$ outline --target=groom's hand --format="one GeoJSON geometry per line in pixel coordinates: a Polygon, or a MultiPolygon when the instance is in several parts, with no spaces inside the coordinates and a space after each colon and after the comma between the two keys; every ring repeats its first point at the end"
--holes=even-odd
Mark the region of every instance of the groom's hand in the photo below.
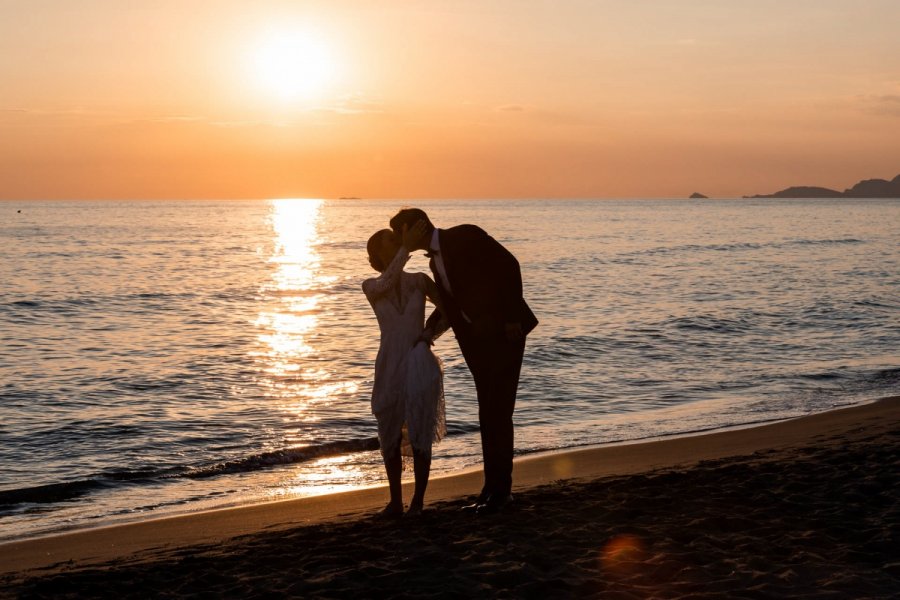
{"type": "Polygon", "coordinates": [[[423,241],[426,233],[426,224],[424,220],[419,220],[411,227],[404,223],[402,234],[402,245],[410,252],[424,247],[423,241]]]}

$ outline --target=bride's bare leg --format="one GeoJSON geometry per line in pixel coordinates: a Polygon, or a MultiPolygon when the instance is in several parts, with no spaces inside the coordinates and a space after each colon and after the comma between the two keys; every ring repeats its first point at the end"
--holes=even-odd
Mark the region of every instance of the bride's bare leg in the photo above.
{"type": "Polygon", "coordinates": [[[389,484],[390,496],[390,502],[386,508],[381,513],[388,516],[400,515],[403,511],[402,492],[401,482],[402,462],[399,442],[393,451],[388,455],[383,456],[384,462],[389,484]]]}
{"type": "Polygon", "coordinates": [[[422,510],[424,503],[424,498],[430,473],[431,459],[430,453],[419,452],[414,449],[413,451],[414,463],[415,489],[413,497],[410,504],[410,512],[418,512],[422,510]]]}

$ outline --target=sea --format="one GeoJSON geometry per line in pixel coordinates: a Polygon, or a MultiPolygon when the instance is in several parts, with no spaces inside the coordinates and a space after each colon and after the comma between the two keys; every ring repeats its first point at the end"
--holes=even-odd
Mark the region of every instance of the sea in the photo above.
{"type": "MultiPolygon", "coordinates": [[[[522,267],[525,296],[541,323],[528,339],[515,414],[517,456],[750,426],[812,414],[900,393],[900,200],[818,199],[451,200],[261,199],[244,201],[0,202],[0,541],[232,506],[293,498],[386,484],[369,403],[380,331],[360,284],[373,274],[366,258],[365,241],[402,206],[421,206],[439,228],[474,222],[514,252],[522,267]]],[[[434,346],[444,363],[448,436],[434,448],[433,476],[480,468],[480,446],[474,385],[451,332],[434,346]]],[[[407,271],[428,271],[421,253],[408,262],[407,271]]]]}

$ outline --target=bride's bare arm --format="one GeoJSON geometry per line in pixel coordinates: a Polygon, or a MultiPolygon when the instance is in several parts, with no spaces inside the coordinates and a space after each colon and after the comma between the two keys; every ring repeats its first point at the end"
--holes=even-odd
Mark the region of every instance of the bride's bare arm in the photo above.
{"type": "Polygon", "coordinates": [[[365,280],[362,286],[364,292],[369,299],[374,299],[383,295],[396,287],[397,283],[405,265],[410,257],[410,253],[405,247],[401,246],[398,250],[390,264],[379,277],[365,280]]]}

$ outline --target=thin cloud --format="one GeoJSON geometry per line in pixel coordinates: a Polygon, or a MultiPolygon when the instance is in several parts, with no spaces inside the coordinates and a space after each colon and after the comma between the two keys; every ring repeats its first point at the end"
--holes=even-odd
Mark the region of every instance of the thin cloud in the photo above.
{"type": "Polygon", "coordinates": [[[215,127],[228,128],[236,128],[253,127],[266,126],[285,127],[290,124],[281,121],[277,122],[267,122],[256,120],[217,120],[215,121],[208,121],[208,124],[215,127]]]}
{"type": "Polygon", "coordinates": [[[31,108],[0,108],[0,113],[9,114],[23,114],[33,116],[69,117],[73,116],[80,117],[86,116],[95,117],[109,116],[112,113],[86,109],[77,107],[75,108],[53,109],[31,108]]]}
{"type": "Polygon", "coordinates": [[[881,116],[900,117],[900,94],[888,94],[884,95],[875,95],[859,96],[863,111],[868,113],[881,116]]]}
{"type": "Polygon", "coordinates": [[[495,108],[495,111],[500,112],[524,112],[530,108],[524,105],[516,104],[508,104],[506,105],[502,105],[495,108]]]}
{"type": "Polygon", "coordinates": [[[203,117],[179,115],[173,116],[166,116],[150,119],[150,121],[154,122],[169,123],[173,122],[177,123],[190,122],[201,122],[206,120],[203,117]]]}
{"type": "Polygon", "coordinates": [[[377,114],[385,112],[383,103],[375,99],[370,98],[360,93],[345,95],[332,105],[314,108],[311,112],[321,112],[350,115],[363,114],[377,114]]]}

